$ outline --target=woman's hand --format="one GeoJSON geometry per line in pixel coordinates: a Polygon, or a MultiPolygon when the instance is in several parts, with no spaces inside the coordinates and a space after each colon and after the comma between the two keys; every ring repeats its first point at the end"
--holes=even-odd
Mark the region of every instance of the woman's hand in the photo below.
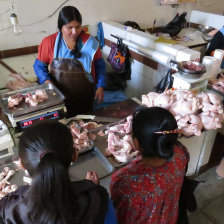
{"type": "Polygon", "coordinates": [[[50,80],[46,80],[44,83],[44,84],[48,83],[46,84],[54,83],[50,80]]]}
{"type": "Polygon", "coordinates": [[[102,87],[98,87],[96,91],[95,98],[96,99],[98,99],[98,104],[102,102],[104,98],[104,91],[102,87]]]}
{"type": "Polygon", "coordinates": [[[92,171],[88,171],[90,172],[87,172],[86,177],[85,179],[93,181],[96,185],[99,185],[99,178],[96,172],[92,171]]]}

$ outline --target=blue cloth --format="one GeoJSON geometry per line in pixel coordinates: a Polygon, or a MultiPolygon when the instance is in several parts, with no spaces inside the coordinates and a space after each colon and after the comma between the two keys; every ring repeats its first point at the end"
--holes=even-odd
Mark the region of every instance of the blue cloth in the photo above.
{"type": "Polygon", "coordinates": [[[97,100],[94,101],[93,109],[95,110],[98,109],[106,107],[114,104],[115,103],[123,101],[127,99],[126,94],[125,96],[124,92],[120,91],[104,91],[104,99],[102,103],[100,104],[97,103],[97,100]]]}
{"type": "Polygon", "coordinates": [[[97,35],[97,39],[98,39],[100,43],[100,47],[101,49],[105,46],[104,39],[104,33],[103,29],[102,22],[99,22],[98,25],[97,35]]]}
{"type": "Polygon", "coordinates": [[[42,62],[37,59],[36,59],[34,63],[33,67],[38,79],[39,83],[42,84],[47,80],[50,80],[49,72],[48,68],[48,64],[47,66],[46,64],[42,62]]]}
{"type": "Polygon", "coordinates": [[[222,27],[219,31],[224,35],[224,27],[222,27]]]}
{"type": "Polygon", "coordinates": [[[115,210],[111,200],[110,198],[108,202],[108,207],[107,212],[105,218],[104,224],[117,224],[117,222],[115,210]]]}

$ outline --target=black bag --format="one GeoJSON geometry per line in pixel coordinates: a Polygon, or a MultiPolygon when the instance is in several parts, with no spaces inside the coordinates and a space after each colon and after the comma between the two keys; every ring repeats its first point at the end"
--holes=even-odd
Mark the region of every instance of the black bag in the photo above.
{"type": "Polygon", "coordinates": [[[175,16],[173,20],[163,27],[162,30],[163,33],[167,33],[171,35],[169,36],[174,36],[178,35],[178,34],[186,24],[186,20],[185,18],[187,14],[186,12],[185,12],[180,15],[179,14],[179,13],[175,16]]]}
{"type": "Polygon", "coordinates": [[[156,92],[158,93],[162,93],[163,92],[167,89],[171,89],[173,85],[173,78],[171,74],[171,69],[168,70],[168,71],[157,85],[155,88],[156,88],[156,92]]]}
{"type": "Polygon", "coordinates": [[[105,79],[106,87],[105,85],[104,90],[108,91],[112,91],[123,90],[127,87],[126,79],[125,78],[125,73],[120,73],[112,72],[108,72],[110,73],[106,73],[105,79]]]}

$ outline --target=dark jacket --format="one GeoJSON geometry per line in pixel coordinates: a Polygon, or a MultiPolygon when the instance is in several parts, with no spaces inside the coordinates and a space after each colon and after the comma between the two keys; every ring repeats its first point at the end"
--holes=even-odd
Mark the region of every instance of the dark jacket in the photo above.
{"type": "Polygon", "coordinates": [[[206,52],[206,55],[210,56],[213,51],[217,49],[221,49],[224,50],[224,36],[222,32],[218,31],[214,36],[211,41],[209,46],[206,52]]]}
{"type": "MultiPolygon", "coordinates": [[[[104,224],[105,215],[107,210],[108,200],[108,193],[103,187],[96,185],[91,181],[87,180],[80,181],[76,181],[71,183],[72,187],[74,190],[74,194],[77,198],[78,195],[79,215],[73,223],[86,224],[104,224]]],[[[29,217],[28,214],[27,202],[26,193],[30,186],[21,186],[14,192],[4,197],[0,202],[0,216],[5,224],[33,224],[29,217]]]]}

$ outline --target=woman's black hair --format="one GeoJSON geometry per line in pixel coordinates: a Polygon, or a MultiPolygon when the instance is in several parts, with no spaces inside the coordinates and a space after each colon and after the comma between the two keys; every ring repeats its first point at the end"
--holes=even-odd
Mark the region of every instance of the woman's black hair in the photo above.
{"type": "Polygon", "coordinates": [[[78,207],[70,189],[71,184],[69,179],[68,168],[71,162],[73,150],[73,143],[72,136],[69,129],[59,122],[51,120],[52,121],[43,121],[36,125],[27,128],[22,134],[19,143],[19,156],[24,167],[33,179],[30,187],[27,192],[27,206],[29,210],[29,216],[33,224],[47,223],[52,224],[73,223],[78,212],[78,207]]]}
{"type": "MultiPolygon", "coordinates": [[[[64,6],[59,13],[58,22],[58,28],[61,32],[62,27],[67,24],[74,20],[82,24],[82,17],[79,11],[76,7],[72,6],[64,6]]],[[[79,43],[81,41],[79,37],[78,37],[76,41],[76,43],[73,50],[71,52],[74,56],[76,58],[80,58],[81,56],[80,48],[79,43]]]]}
{"type": "Polygon", "coordinates": [[[173,148],[177,141],[177,134],[156,134],[157,131],[174,130],[177,128],[177,123],[173,115],[167,110],[159,107],[155,107],[147,108],[143,107],[136,111],[133,116],[132,131],[133,138],[137,139],[142,150],[142,157],[160,157],[165,159],[169,159],[173,156],[174,150],[173,148]]]}
{"type": "Polygon", "coordinates": [[[79,11],[76,7],[72,6],[66,6],[64,7],[63,7],[59,13],[58,22],[58,28],[61,32],[62,27],[67,24],[70,23],[70,22],[75,20],[81,24],[82,24],[82,17],[79,11]]]}

